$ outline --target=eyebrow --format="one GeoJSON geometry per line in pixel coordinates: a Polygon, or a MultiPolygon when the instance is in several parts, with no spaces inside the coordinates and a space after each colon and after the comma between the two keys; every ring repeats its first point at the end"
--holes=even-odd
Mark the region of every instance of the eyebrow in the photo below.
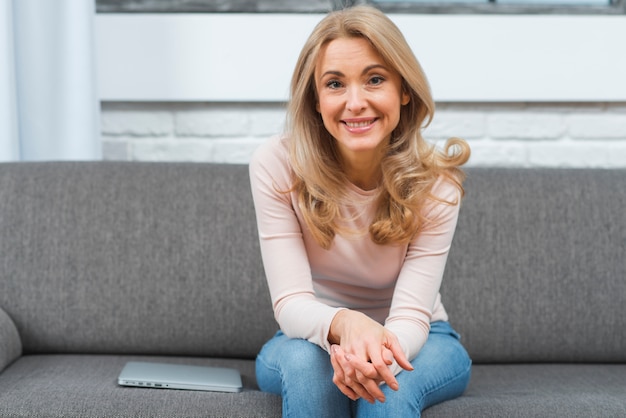
{"type": "MultiPolygon", "coordinates": [[[[384,65],[380,64],[371,64],[363,69],[361,75],[364,75],[374,69],[379,68],[389,71],[384,65]]],[[[341,77],[345,76],[342,72],[335,70],[331,70],[324,72],[320,77],[320,79],[324,78],[327,75],[333,75],[341,77]]]]}

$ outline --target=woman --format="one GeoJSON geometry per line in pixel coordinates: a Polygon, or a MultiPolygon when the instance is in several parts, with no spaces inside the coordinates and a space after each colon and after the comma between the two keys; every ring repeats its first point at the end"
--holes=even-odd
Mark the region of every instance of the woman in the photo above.
{"type": "Polygon", "coordinates": [[[261,390],[282,395],[284,416],[320,417],[417,416],[428,406],[461,395],[469,381],[471,362],[449,322],[438,292],[458,216],[463,176],[458,167],[469,159],[469,148],[462,139],[450,139],[442,152],[424,141],[420,131],[432,118],[434,107],[426,78],[400,31],[384,14],[366,5],[331,13],[317,25],[302,51],[293,74],[286,135],[273,138],[257,150],[249,166],[264,264],[276,318],[281,330],[264,346],[257,359],[257,379],[261,390]]]}

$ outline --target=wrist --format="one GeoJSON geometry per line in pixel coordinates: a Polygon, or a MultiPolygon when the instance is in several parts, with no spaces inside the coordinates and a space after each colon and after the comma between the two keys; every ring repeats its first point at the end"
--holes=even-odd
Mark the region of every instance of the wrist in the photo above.
{"type": "Polygon", "coordinates": [[[336,344],[340,344],[341,340],[342,331],[344,327],[345,319],[350,311],[347,309],[343,309],[336,313],[332,320],[330,325],[327,339],[331,345],[336,344]]]}

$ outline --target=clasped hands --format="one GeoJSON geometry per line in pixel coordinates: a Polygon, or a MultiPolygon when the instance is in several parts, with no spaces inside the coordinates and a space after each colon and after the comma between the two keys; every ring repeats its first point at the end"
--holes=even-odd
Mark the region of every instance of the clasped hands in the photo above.
{"type": "Polygon", "coordinates": [[[390,367],[394,360],[405,370],[410,371],[414,369],[403,352],[395,335],[380,324],[360,312],[348,310],[342,310],[334,317],[329,334],[329,341],[331,345],[331,361],[334,372],[333,381],[343,394],[353,400],[362,398],[371,403],[385,401],[385,397],[379,385],[384,382],[393,390],[399,390],[398,383],[390,367]]]}

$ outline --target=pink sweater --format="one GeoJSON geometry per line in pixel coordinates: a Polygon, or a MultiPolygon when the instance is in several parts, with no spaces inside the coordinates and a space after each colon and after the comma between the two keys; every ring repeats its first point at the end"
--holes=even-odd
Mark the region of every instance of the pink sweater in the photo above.
{"type": "MultiPolygon", "coordinates": [[[[329,351],[330,345],[327,340],[330,326],[334,316],[339,310],[348,308],[362,312],[384,325],[397,336],[409,360],[415,358],[428,337],[431,322],[448,319],[440,298],[439,291],[446,261],[456,225],[459,207],[432,202],[425,209],[432,222],[422,228],[420,233],[407,245],[376,245],[367,234],[344,236],[337,235],[330,250],[322,249],[314,240],[305,225],[294,193],[280,193],[291,188],[292,172],[290,168],[286,141],[274,136],[256,151],[250,165],[250,174],[264,265],[276,319],[282,331],[289,337],[306,339],[329,351]]],[[[344,208],[345,214],[359,215],[347,225],[353,229],[366,231],[375,211],[370,198],[376,191],[364,191],[351,184],[348,189],[355,206],[344,208]]],[[[439,181],[433,191],[435,195],[448,201],[460,201],[460,191],[449,182],[439,181]]]]}

